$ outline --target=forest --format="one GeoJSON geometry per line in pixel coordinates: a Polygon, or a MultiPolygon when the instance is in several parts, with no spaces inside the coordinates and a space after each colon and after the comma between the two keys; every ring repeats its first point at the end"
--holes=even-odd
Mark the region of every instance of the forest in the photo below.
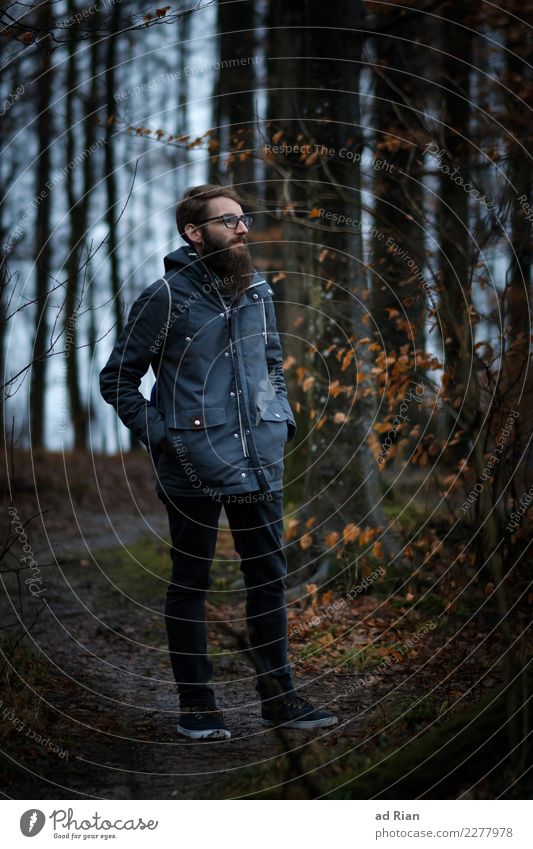
{"type": "MultiPolygon", "coordinates": [[[[289,3],[278,0],[197,0],[160,7],[115,0],[34,0],[1,4],[0,313],[0,415],[4,457],[1,486],[0,773],[4,799],[530,799],[533,793],[531,733],[533,462],[533,395],[531,303],[533,203],[533,4],[509,0],[504,7],[482,0],[365,0],[289,3]],[[163,274],[163,257],[183,245],[176,228],[175,207],[188,187],[207,183],[234,187],[253,220],[248,239],[254,265],[273,289],[287,391],[297,423],[296,437],[286,446],[283,496],[290,662],[317,702],[335,709],[340,724],[317,735],[280,729],[267,733],[257,724],[239,559],[222,513],[207,611],[210,656],[225,711],[242,710],[239,731],[229,742],[188,746],[175,737],[176,700],[168,660],[161,608],[170,564],[167,516],[158,501],[148,451],[100,396],[98,378],[139,294],[163,274]]],[[[140,387],[148,399],[155,377],[150,371],[140,387]]]]}

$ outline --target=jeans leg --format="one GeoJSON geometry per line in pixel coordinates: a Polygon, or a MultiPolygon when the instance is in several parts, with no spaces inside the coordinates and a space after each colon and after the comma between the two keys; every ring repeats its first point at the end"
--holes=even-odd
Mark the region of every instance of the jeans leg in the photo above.
{"type": "Polygon", "coordinates": [[[200,703],[215,704],[215,692],[206,684],[211,680],[213,669],[207,655],[207,642],[205,616],[205,598],[207,589],[211,584],[210,569],[215,550],[221,503],[210,498],[198,497],[169,499],[165,497],[164,502],[168,513],[171,538],[172,578],[167,590],[165,609],[165,620],[172,668],[182,706],[200,703]]]}
{"type": "Polygon", "coordinates": [[[294,690],[288,656],[287,619],[283,580],[287,574],[287,564],[282,548],[283,522],[283,496],[281,492],[271,492],[272,500],[258,500],[253,493],[251,501],[246,503],[224,502],[236,549],[241,558],[241,570],[244,576],[246,591],[246,614],[249,639],[257,671],[256,688],[262,701],[294,690]]]}

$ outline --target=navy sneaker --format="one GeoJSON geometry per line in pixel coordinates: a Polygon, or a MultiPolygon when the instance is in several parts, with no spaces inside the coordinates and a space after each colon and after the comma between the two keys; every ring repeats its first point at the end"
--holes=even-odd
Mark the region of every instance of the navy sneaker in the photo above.
{"type": "Polygon", "coordinates": [[[282,725],[288,728],[311,729],[334,726],[338,721],[337,717],[332,713],[314,708],[312,704],[295,694],[290,694],[262,704],[262,725],[282,725]]]}
{"type": "Polygon", "coordinates": [[[200,704],[196,705],[181,707],[179,721],[177,728],[179,734],[194,740],[207,739],[229,739],[231,734],[225,723],[222,713],[216,706],[208,704],[200,704]]]}

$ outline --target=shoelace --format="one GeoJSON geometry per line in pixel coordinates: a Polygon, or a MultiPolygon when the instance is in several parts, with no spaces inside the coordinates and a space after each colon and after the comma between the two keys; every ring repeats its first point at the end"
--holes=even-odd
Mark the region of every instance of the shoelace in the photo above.
{"type": "Polygon", "coordinates": [[[304,699],[298,696],[288,696],[286,700],[285,699],[285,704],[290,708],[298,709],[302,708],[306,708],[311,711],[314,707],[308,702],[304,699]]]}
{"type": "Polygon", "coordinates": [[[219,720],[222,719],[222,715],[221,711],[217,708],[211,705],[206,704],[202,705],[195,706],[194,710],[187,712],[192,714],[196,719],[202,719],[207,712],[212,718],[219,720]]]}

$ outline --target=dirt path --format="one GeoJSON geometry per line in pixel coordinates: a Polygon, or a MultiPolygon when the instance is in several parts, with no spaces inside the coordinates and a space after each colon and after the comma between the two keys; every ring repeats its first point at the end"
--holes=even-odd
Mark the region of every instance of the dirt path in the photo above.
{"type": "MultiPolygon", "coordinates": [[[[287,762],[280,737],[260,724],[253,669],[217,626],[210,625],[210,643],[221,656],[213,657],[218,699],[233,733],[230,741],[190,744],[177,736],[178,703],[167,654],[162,612],[165,586],[170,573],[167,514],[154,493],[145,457],[128,456],[125,470],[121,458],[98,458],[94,470],[87,458],[74,456],[30,462],[28,457],[18,458],[17,485],[12,500],[22,521],[42,511],[26,528],[28,540],[44,581],[44,606],[34,624],[34,615],[42,603],[23,590],[24,621],[32,624],[30,638],[46,669],[34,690],[43,698],[25,723],[31,738],[12,727],[6,751],[18,773],[7,794],[16,798],[224,798],[227,779],[268,760],[272,784],[287,779],[287,762]],[[150,548],[145,558],[149,570],[152,556],[168,558],[155,576],[141,572],[134,558],[125,571],[115,573],[113,562],[144,538],[149,546],[160,545],[160,551],[150,548]]],[[[339,702],[338,711],[346,726],[319,735],[290,730],[289,745],[294,747],[291,770],[298,769],[298,756],[313,743],[328,759],[338,741],[359,738],[361,720],[355,719],[363,702],[359,696],[339,702]]],[[[300,674],[296,673],[303,695],[321,704],[330,704],[338,691],[339,676],[300,674]]],[[[228,595],[222,618],[243,618],[242,594],[228,595]]],[[[220,532],[218,556],[236,557],[228,533],[220,532]]],[[[254,792],[253,775],[242,786],[254,792]]],[[[209,614],[213,620],[220,616],[214,605],[209,614]]],[[[9,602],[4,616],[12,617],[9,602]]],[[[18,558],[17,543],[11,553],[18,558]]],[[[13,713],[21,710],[14,701],[13,713]]]]}
{"type": "MultiPolygon", "coordinates": [[[[71,562],[63,564],[63,573],[48,596],[47,607],[32,630],[33,638],[55,668],[54,683],[48,695],[54,710],[65,713],[61,735],[69,740],[68,763],[55,759],[50,770],[41,775],[56,782],[55,786],[35,777],[33,795],[37,798],[70,797],[123,798],[220,798],[227,776],[266,760],[271,762],[273,775],[282,780],[287,773],[282,743],[273,731],[260,725],[251,666],[230,654],[216,664],[217,695],[232,730],[232,740],[193,744],[181,740],[175,731],[178,714],[174,683],[171,679],[162,630],[155,647],[142,635],[153,631],[153,598],[147,599],[147,609],[126,603],[115,609],[98,610],[98,601],[107,590],[107,579],[100,571],[71,562]]],[[[335,728],[320,735],[291,731],[287,737],[297,749],[314,741],[315,747],[335,745],[340,733],[335,728]]],[[[304,690],[318,702],[332,702],[339,679],[326,675],[304,690]]],[[[360,730],[350,714],[349,700],[342,705],[341,720],[350,720],[342,731],[343,739],[356,738],[360,730]]],[[[243,614],[238,602],[233,610],[237,617],[243,614]]],[[[260,789],[250,786],[250,792],[260,789]]]]}

